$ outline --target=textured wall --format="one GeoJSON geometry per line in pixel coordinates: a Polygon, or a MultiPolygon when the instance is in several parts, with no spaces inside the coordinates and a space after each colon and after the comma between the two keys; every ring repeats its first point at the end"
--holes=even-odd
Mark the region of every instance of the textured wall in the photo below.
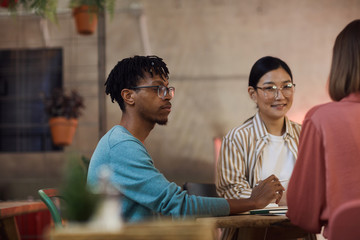
{"type": "MultiPolygon", "coordinates": [[[[176,96],[173,100],[173,109],[167,126],[156,126],[146,143],[147,148],[154,159],[155,164],[169,179],[181,184],[185,181],[212,181],[214,177],[214,152],[212,138],[223,135],[255,113],[256,107],[249,99],[247,93],[247,78],[252,65],[260,56],[271,55],[279,57],[288,63],[292,70],[297,87],[293,108],[289,113],[290,118],[301,122],[306,111],[312,106],[329,100],[326,91],[326,83],[330,66],[332,44],[337,34],[350,21],[360,16],[360,0],[354,0],[305,0],[301,1],[289,0],[272,1],[268,0],[195,0],[144,0],[140,2],[146,21],[151,52],[165,59],[170,69],[171,85],[176,86],[176,96]]],[[[4,15],[4,10],[0,10],[0,48],[32,48],[50,46],[64,47],[64,75],[65,87],[76,88],[84,95],[87,107],[80,121],[73,145],[62,154],[0,154],[0,188],[12,189],[7,194],[11,197],[21,197],[36,194],[34,190],[45,185],[45,181],[49,181],[48,185],[56,185],[60,180],[67,153],[77,151],[89,157],[96,145],[98,138],[97,36],[81,36],[76,33],[70,11],[66,9],[66,1],[59,1],[61,8],[67,10],[60,14],[58,25],[49,23],[49,39],[45,43],[37,16],[19,16],[15,18],[4,15]]],[[[125,0],[116,2],[116,12],[113,19],[106,19],[106,69],[107,75],[119,59],[137,54],[144,54],[139,22],[139,12],[130,7],[133,1],[125,0]]],[[[121,114],[118,106],[107,99],[107,129],[119,122],[121,114]]]]}
{"type": "MultiPolygon", "coordinates": [[[[310,1],[269,1],[183,0],[173,1],[154,0],[142,1],[147,21],[150,45],[153,53],[164,58],[170,69],[171,84],[176,87],[176,96],[173,100],[173,108],[168,126],[155,128],[147,141],[147,146],[157,165],[168,177],[180,183],[186,180],[209,181],[213,180],[213,150],[212,139],[217,136],[222,136],[256,112],[255,106],[249,99],[247,93],[247,79],[252,64],[259,58],[266,55],[271,55],[279,57],[286,61],[293,71],[294,80],[297,85],[293,107],[289,114],[290,119],[301,122],[307,110],[311,107],[329,100],[326,90],[326,83],[330,66],[332,47],[336,36],[347,23],[360,16],[360,1],[310,1]]],[[[119,14],[108,25],[108,43],[107,65],[110,69],[118,59],[136,54],[143,54],[138,26],[131,14],[119,14]]],[[[109,105],[108,126],[116,124],[119,120],[117,107],[109,105]]]]}

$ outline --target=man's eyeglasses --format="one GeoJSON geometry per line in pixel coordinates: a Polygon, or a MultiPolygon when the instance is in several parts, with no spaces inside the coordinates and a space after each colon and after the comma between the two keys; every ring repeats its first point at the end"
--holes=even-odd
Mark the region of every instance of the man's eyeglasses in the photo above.
{"type": "Polygon", "coordinates": [[[260,87],[256,86],[255,89],[259,89],[263,91],[265,96],[265,97],[272,98],[277,98],[279,93],[278,93],[280,90],[284,97],[289,97],[293,95],[295,87],[295,84],[291,83],[289,83],[281,87],[274,86],[276,85],[265,87],[260,87]]]}
{"type": "Polygon", "coordinates": [[[167,94],[168,94],[173,98],[175,94],[175,88],[173,87],[166,87],[162,85],[155,85],[153,86],[140,86],[129,88],[132,89],[150,88],[157,88],[157,93],[160,98],[164,100],[167,94]]]}

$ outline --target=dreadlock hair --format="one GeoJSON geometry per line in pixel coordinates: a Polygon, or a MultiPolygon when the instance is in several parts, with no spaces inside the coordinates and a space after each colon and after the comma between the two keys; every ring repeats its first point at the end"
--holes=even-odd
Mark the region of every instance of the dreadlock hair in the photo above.
{"type": "Polygon", "coordinates": [[[118,62],[115,66],[111,71],[105,83],[106,88],[105,93],[110,95],[112,102],[116,101],[119,105],[122,111],[125,112],[125,106],[124,101],[121,95],[121,90],[128,88],[136,87],[140,80],[145,77],[145,72],[148,72],[152,77],[155,75],[159,75],[164,78],[168,78],[169,72],[167,67],[162,58],[155,56],[137,56],[124,59],[118,62]]]}

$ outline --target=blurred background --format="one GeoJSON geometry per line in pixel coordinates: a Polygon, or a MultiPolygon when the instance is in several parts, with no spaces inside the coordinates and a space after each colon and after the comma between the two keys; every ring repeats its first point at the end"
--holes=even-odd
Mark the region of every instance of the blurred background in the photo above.
{"type": "Polygon", "coordinates": [[[214,182],[214,166],[216,154],[214,139],[221,138],[232,128],[240,125],[256,112],[256,106],[249,98],[247,92],[248,76],[251,67],[257,59],[267,55],[276,56],[287,62],[292,71],[296,88],[294,103],[287,117],[301,123],[306,113],[312,106],[329,101],[326,87],[335,37],[348,23],[360,16],[360,0],[276,0],[137,0],[116,0],[114,14],[111,18],[107,12],[99,22],[94,35],[82,35],[77,33],[69,1],[60,0],[57,7],[57,23],[42,18],[30,12],[10,13],[5,7],[0,10],[0,200],[13,199],[36,198],[38,189],[58,186],[62,179],[64,167],[68,154],[76,152],[89,159],[100,137],[114,125],[120,122],[121,112],[117,104],[111,102],[109,97],[104,95],[103,82],[118,60],[135,55],[156,55],[163,58],[170,70],[170,85],[176,87],[176,95],[172,102],[173,106],[167,126],[156,126],[146,141],[146,146],[154,160],[155,165],[168,179],[182,185],[185,181],[214,182]],[[57,147],[52,144],[49,130],[48,117],[44,111],[43,96],[49,94],[54,87],[77,90],[84,98],[85,108],[79,122],[72,144],[64,147],[57,147]]]}

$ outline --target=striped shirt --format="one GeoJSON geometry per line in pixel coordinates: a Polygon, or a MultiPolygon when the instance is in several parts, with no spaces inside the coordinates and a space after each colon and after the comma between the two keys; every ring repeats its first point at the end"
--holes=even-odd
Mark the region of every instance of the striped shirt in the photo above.
{"type": "MultiPolygon", "coordinates": [[[[242,125],[231,130],[223,139],[217,169],[217,178],[216,183],[219,196],[229,199],[249,198],[251,194],[252,189],[259,180],[260,182],[260,174],[263,160],[262,157],[264,148],[269,141],[269,135],[259,113],[256,113],[253,117],[248,120],[242,125]]],[[[286,128],[284,136],[284,141],[296,160],[297,154],[301,125],[292,121],[285,117],[285,122],[286,128]]]]}

